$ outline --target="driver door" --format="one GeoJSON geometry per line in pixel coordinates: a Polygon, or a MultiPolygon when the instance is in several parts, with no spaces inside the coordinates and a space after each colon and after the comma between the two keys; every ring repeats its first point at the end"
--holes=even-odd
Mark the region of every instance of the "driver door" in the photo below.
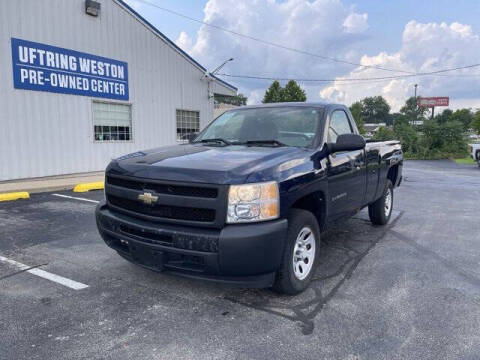
{"type": "MultiPolygon", "coordinates": [[[[329,201],[330,217],[334,219],[350,215],[360,209],[366,189],[365,151],[361,150],[339,152],[329,155],[328,162],[327,172],[329,191],[329,201]]],[[[328,142],[336,142],[337,137],[342,134],[356,133],[356,128],[347,114],[343,109],[336,109],[330,115],[330,119],[328,129],[328,142]]]]}

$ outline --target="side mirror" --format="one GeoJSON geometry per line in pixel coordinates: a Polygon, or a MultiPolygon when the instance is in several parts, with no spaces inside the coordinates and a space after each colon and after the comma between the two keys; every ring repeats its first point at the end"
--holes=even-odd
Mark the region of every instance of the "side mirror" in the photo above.
{"type": "Polygon", "coordinates": [[[195,132],[193,133],[189,133],[186,137],[186,138],[188,141],[188,143],[192,143],[196,138],[198,135],[199,134],[195,132]]]}
{"type": "Polygon", "coordinates": [[[336,143],[327,143],[327,148],[329,155],[337,152],[346,151],[351,151],[364,149],[366,145],[365,139],[361,135],[355,134],[343,134],[338,136],[336,143]]]}

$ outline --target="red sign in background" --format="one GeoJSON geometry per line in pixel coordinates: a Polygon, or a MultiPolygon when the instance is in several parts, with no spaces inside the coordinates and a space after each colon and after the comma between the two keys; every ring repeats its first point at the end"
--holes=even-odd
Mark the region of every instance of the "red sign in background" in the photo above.
{"type": "Polygon", "coordinates": [[[444,106],[448,106],[449,104],[449,97],[426,97],[422,98],[418,97],[417,100],[417,105],[421,107],[425,107],[444,106]]]}

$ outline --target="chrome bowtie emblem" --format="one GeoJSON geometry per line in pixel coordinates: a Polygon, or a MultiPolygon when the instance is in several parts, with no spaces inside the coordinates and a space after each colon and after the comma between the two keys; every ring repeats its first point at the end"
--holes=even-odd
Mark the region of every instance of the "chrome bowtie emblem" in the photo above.
{"type": "Polygon", "coordinates": [[[151,204],[157,202],[158,198],[157,196],[154,196],[150,193],[146,192],[144,193],[139,195],[138,198],[141,201],[146,204],[151,204]]]}

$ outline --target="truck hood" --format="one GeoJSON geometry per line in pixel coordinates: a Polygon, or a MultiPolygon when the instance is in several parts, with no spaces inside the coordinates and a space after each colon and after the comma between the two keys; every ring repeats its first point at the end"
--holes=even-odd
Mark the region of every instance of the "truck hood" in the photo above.
{"type": "Polygon", "coordinates": [[[275,179],[277,174],[287,169],[290,162],[294,167],[310,158],[311,153],[303,149],[292,147],[249,147],[240,145],[226,146],[209,146],[201,144],[185,144],[152,149],[127,155],[112,161],[107,169],[106,173],[161,180],[208,183],[213,184],[238,184],[245,183],[250,174],[255,174],[254,181],[266,181],[275,179]]]}

